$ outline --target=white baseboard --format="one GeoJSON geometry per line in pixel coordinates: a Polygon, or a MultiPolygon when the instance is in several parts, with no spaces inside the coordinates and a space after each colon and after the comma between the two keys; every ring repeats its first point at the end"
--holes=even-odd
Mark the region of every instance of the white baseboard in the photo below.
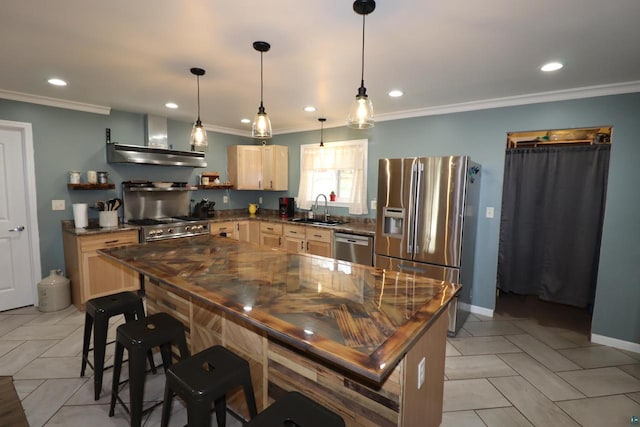
{"type": "Polygon", "coordinates": [[[604,345],[624,350],[640,353],[640,344],[631,342],[625,341],[618,339],[591,333],[591,342],[598,344],[604,345]]]}
{"type": "Polygon", "coordinates": [[[469,313],[477,314],[488,317],[493,317],[494,313],[494,309],[488,309],[483,307],[477,306],[472,305],[464,303],[459,303],[462,309],[471,312],[469,313]]]}

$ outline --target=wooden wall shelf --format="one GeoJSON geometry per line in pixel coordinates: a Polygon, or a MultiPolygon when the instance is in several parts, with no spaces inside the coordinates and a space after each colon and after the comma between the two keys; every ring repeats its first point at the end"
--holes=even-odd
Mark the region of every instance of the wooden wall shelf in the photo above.
{"type": "Polygon", "coordinates": [[[104,190],[115,189],[115,184],[111,183],[101,184],[95,184],[84,183],[80,184],[67,184],[67,188],[70,190],[104,190]]]}
{"type": "Polygon", "coordinates": [[[200,185],[199,184],[198,189],[202,190],[209,189],[232,189],[235,187],[231,184],[210,184],[208,185],[200,185]]]}

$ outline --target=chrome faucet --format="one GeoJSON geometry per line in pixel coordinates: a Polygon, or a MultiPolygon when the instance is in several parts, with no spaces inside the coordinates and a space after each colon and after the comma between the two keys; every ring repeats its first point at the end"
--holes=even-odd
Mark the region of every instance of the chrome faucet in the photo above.
{"type": "Polygon", "coordinates": [[[315,205],[314,203],[313,209],[317,209],[318,207],[318,200],[321,196],[324,197],[325,205],[324,221],[328,221],[329,220],[328,201],[327,196],[321,193],[319,194],[318,194],[315,200],[315,205]]]}

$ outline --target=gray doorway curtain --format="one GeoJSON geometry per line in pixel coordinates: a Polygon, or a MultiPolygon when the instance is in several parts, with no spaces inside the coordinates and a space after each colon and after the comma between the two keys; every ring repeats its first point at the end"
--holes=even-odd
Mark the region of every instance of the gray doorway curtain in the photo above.
{"type": "Polygon", "coordinates": [[[587,146],[548,146],[540,148],[523,148],[506,151],[499,246],[498,267],[498,289],[523,295],[535,295],[544,300],[581,307],[589,307],[593,302],[595,295],[608,172],[610,145],[591,145],[587,146]]]}

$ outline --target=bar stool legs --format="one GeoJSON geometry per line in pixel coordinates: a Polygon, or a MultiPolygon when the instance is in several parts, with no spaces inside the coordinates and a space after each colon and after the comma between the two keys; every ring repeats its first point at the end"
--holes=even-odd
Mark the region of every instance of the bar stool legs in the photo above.
{"type": "MultiPolygon", "coordinates": [[[[94,399],[99,400],[103,379],[104,364],[106,349],[109,318],[123,314],[127,323],[145,317],[143,303],[141,297],[131,292],[123,292],[115,294],[92,299],[86,302],[86,308],[82,358],[80,375],[84,377],[87,364],[94,370],[94,399]],[[93,331],[93,365],[89,360],[90,342],[93,331]]],[[[148,357],[151,368],[155,374],[155,366],[152,355],[150,352],[148,357]]]]}
{"type": "Polygon", "coordinates": [[[145,357],[151,348],[160,347],[165,373],[172,363],[171,344],[177,345],[180,353],[180,359],[184,359],[189,355],[183,325],[176,319],[165,313],[158,313],[142,319],[121,325],[117,329],[111,400],[109,412],[110,417],[114,415],[116,401],[120,402],[130,414],[131,427],[141,427],[142,415],[150,408],[143,410],[143,397],[146,374],[145,369],[145,357]],[[124,349],[128,349],[129,385],[129,403],[128,408],[119,395],[120,381],[124,349]]]}

